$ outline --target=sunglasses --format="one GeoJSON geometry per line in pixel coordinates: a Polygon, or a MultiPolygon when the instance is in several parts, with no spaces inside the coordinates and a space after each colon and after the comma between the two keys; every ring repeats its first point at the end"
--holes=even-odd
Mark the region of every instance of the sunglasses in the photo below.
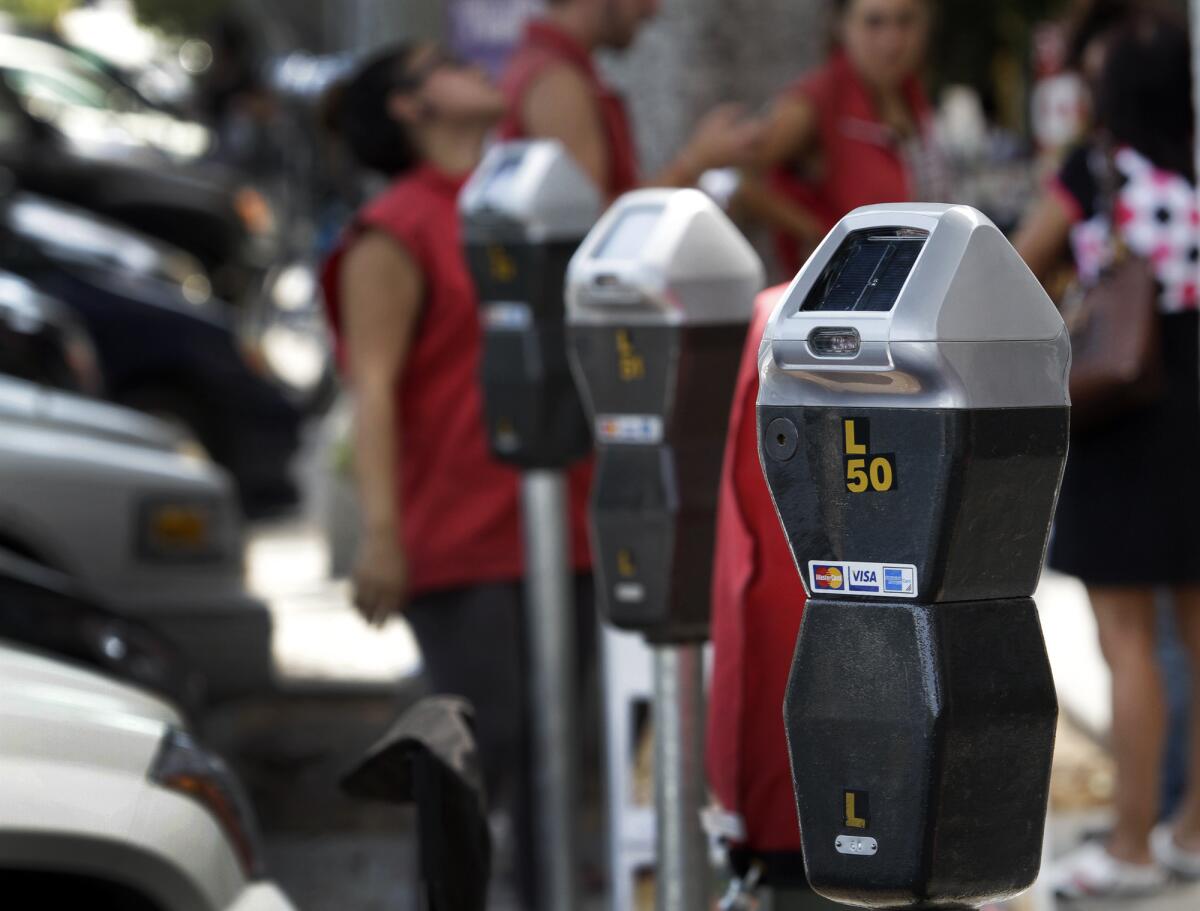
{"type": "Polygon", "coordinates": [[[399,77],[394,86],[394,90],[405,91],[414,91],[420,88],[439,70],[444,68],[455,69],[463,69],[468,67],[472,64],[460,56],[448,50],[439,47],[430,53],[420,65],[409,70],[399,77]]]}

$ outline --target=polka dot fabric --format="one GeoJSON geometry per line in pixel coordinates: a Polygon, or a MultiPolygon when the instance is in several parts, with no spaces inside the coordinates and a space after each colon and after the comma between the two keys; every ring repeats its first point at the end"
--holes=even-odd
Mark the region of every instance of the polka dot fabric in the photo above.
{"type": "MultiPolygon", "coordinates": [[[[1124,179],[1112,215],[1120,235],[1133,253],[1151,261],[1162,289],[1158,307],[1162,313],[1181,313],[1200,309],[1200,206],[1195,188],[1182,176],[1156,168],[1149,160],[1132,149],[1122,148],[1114,157],[1116,168],[1124,179]]],[[[1112,256],[1109,212],[1100,212],[1090,219],[1077,224],[1072,231],[1072,245],[1081,278],[1087,283],[1094,282],[1112,256]]]]}

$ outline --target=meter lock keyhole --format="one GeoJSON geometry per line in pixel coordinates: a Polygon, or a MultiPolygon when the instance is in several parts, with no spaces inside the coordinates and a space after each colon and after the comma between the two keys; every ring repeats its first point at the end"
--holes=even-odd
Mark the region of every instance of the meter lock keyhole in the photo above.
{"type": "Polygon", "coordinates": [[[791,420],[786,418],[777,418],[770,423],[765,434],[765,448],[768,456],[777,461],[783,462],[791,459],[797,451],[799,440],[799,433],[797,428],[791,420]]]}

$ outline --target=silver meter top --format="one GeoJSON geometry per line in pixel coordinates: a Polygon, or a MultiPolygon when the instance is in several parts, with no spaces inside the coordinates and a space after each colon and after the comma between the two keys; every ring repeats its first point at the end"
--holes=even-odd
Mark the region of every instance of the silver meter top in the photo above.
{"type": "Polygon", "coordinates": [[[560,143],[552,140],[502,142],[492,146],[460,194],[459,207],[466,223],[464,227],[469,234],[474,220],[506,223],[522,231],[525,240],[536,243],[583,237],[593,225],[603,209],[600,193],[560,143]]]}
{"type": "Polygon", "coordinates": [[[626,323],[712,325],[748,322],[755,296],[765,282],[763,266],[753,248],[724,212],[704,193],[691,189],[636,190],[621,197],[595,226],[572,259],[567,278],[568,321],[573,324],[626,323]]]}
{"type": "Polygon", "coordinates": [[[764,404],[846,405],[899,408],[968,408],[1059,407],[1069,404],[1067,386],[1071,350],[1065,325],[1046,292],[1010,244],[987,216],[969,207],[913,203],[860,208],[842,219],[803,267],[770,318],[759,354],[764,404]]]}

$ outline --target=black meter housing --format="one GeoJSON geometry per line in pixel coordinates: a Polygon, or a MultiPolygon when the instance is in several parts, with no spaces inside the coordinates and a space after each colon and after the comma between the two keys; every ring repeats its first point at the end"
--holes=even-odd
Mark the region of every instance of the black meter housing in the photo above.
{"type": "Polygon", "coordinates": [[[592,446],[589,423],[582,408],[567,359],[563,293],[567,267],[580,242],[600,213],[600,198],[591,183],[557,142],[502,143],[492,148],[463,191],[460,203],[465,254],[479,297],[484,336],[481,372],[488,437],[492,452],[499,460],[527,469],[562,469],[589,454],[592,446]]]}
{"type": "Polygon", "coordinates": [[[711,571],[717,496],[730,403],[753,302],[764,281],[762,263],[734,225],[706,195],[694,190],[646,190],[629,194],[618,201],[583,244],[570,269],[568,299],[571,353],[594,426],[598,457],[591,506],[592,541],[600,605],[605,619],[619,628],[639,632],[655,645],[702,643],[709,636],[711,571]]]}
{"type": "Polygon", "coordinates": [[[912,205],[862,209],[846,217],[809,261],[768,325],[760,355],[759,435],[762,464],[786,537],[810,595],[788,685],[785,716],[808,878],[815,889],[833,900],[870,907],[963,908],[1009,898],[1031,885],[1039,869],[1057,713],[1056,696],[1034,601],[1067,450],[1069,342],[1055,307],[1007,241],[983,215],[963,207],[912,205]]]}

